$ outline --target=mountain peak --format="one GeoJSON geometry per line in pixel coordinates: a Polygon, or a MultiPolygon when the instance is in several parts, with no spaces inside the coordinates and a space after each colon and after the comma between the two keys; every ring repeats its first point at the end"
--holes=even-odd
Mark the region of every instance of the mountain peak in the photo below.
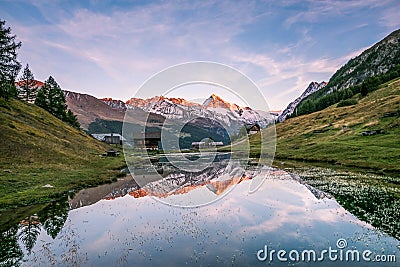
{"type": "MultiPolygon", "coordinates": [[[[35,86],[39,88],[42,88],[40,87],[44,86],[44,82],[37,80],[33,79],[35,80],[32,80],[34,84],[34,86],[35,86]]],[[[18,80],[20,81],[16,81],[15,84],[18,87],[20,87],[24,85],[25,84],[25,80],[18,80]]]]}
{"type": "Polygon", "coordinates": [[[217,100],[222,100],[223,101],[219,96],[213,93],[211,93],[213,94],[209,97],[214,99],[217,100]]]}
{"type": "Polygon", "coordinates": [[[239,110],[240,108],[238,105],[234,104],[232,104],[224,100],[220,97],[217,95],[213,93],[209,98],[204,101],[203,106],[206,108],[222,108],[232,110],[239,110]]]}
{"type": "Polygon", "coordinates": [[[123,101],[110,98],[103,98],[102,101],[111,107],[115,109],[127,110],[126,109],[126,105],[123,101]]]}
{"type": "Polygon", "coordinates": [[[288,116],[292,115],[296,108],[301,102],[302,101],[310,95],[320,90],[326,86],[328,84],[324,81],[320,82],[320,83],[313,81],[308,86],[304,92],[296,99],[288,105],[286,109],[279,115],[278,120],[280,122],[284,121],[288,116]]]}
{"type": "Polygon", "coordinates": [[[169,102],[175,104],[175,105],[194,106],[198,106],[199,104],[192,102],[186,100],[186,99],[182,98],[168,97],[162,95],[160,96],[156,96],[149,98],[145,99],[139,98],[132,98],[125,102],[128,105],[144,108],[143,107],[150,105],[153,105],[157,103],[169,102]]]}

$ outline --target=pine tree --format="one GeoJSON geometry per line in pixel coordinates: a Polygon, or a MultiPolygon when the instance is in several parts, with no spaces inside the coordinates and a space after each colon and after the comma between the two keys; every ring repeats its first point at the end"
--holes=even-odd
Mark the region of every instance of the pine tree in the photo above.
{"type": "Polygon", "coordinates": [[[66,120],[66,111],[67,109],[65,97],[63,92],[61,88],[54,79],[50,76],[47,82],[50,86],[49,95],[49,112],[51,113],[58,118],[64,121],[66,120]]]}
{"type": "Polygon", "coordinates": [[[62,120],[66,120],[66,101],[63,93],[60,87],[51,75],[45,82],[44,86],[40,89],[39,89],[37,97],[35,101],[35,104],[41,107],[49,112],[58,118],[62,120]]]}
{"type": "Polygon", "coordinates": [[[43,210],[39,211],[38,215],[42,223],[42,226],[49,236],[51,236],[54,240],[62,229],[65,223],[68,216],[69,206],[68,201],[61,201],[52,203],[47,206],[43,210]]]}
{"type": "Polygon", "coordinates": [[[11,35],[11,29],[5,26],[5,21],[0,20],[0,96],[6,99],[17,96],[17,91],[15,85],[15,79],[20,69],[21,65],[17,60],[17,49],[19,49],[21,45],[21,42],[15,42],[16,35],[11,35]]]}
{"type": "Polygon", "coordinates": [[[20,240],[25,246],[26,250],[28,251],[28,255],[30,254],[36,242],[41,230],[40,225],[33,216],[29,216],[31,217],[26,218],[24,224],[20,224],[18,234],[18,236],[20,240]]]}
{"type": "Polygon", "coordinates": [[[368,93],[368,88],[365,82],[363,84],[362,82],[361,90],[361,94],[363,97],[367,95],[368,93]]]}
{"type": "Polygon", "coordinates": [[[78,129],[80,129],[80,124],[77,118],[69,108],[66,115],[66,122],[72,126],[78,129]]]}
{"type": "Polygon", "coordinates": [[[18,266],[24,255],[20,247],[18,240],[18,225],[14,225],[4,232],[0,232],[0,266],[18,266]]]}
{"type": "Polygon", "coordinates": [[[41,87],[38,91],[37,96],[35,100],[35,104],[40,107],[46,110],[58,118],[76,128],[79,129],[80,125],[76,117],[71,110],[67,110],[66,100],[63,92],[61,88],[57,83],[54,78],[50,76],[45,82],[44,86],[41,87]]]}
{"type": "Polygon", "coordinates": [[[29,70],[29,65],[27,64],[23,71],[22,77],[20,78],[19,85],[19,98],[28,102],[34,102],[37,92],[38,88],[35,81],[34,76],[30,69],[29,70]]]}
{"type": "Polygon", "coordinates": [[[39,89],[34,103],[38,106],[48,111],[50,111],[49,95],[50,87],[46,80],[44,85],[39,89]]]}

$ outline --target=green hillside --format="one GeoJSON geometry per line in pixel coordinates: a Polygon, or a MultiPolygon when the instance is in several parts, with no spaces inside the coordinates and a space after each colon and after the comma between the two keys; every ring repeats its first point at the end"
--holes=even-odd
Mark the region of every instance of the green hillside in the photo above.
{"type": "Polygon", "coordinates": [[[372,77],[386,73],[400,63],[400,30],[396,30],[382,40],[363,52],[358,56],[349,60],[346,64],[336,71],[329,81],[328,85],[315,94],[321,96],[329,91],[342,90],[355,85],[360,84],[368,77],[372,77]]]}
{"type": "Polygon", "coordinates": [[[354,96],[347,106],[340,107],[336,104],[318,112],[289,119],[276,125],[277,137],[277,143],[276,158],[312,161],[323,161],[348,166],[354,166],[398,173],[400,169],[399,159],[400,151],[400,79],[396,79],[382,85],[375,91],[362,98],[360,94],[354,96]],[[374,135],[365,136],[361,133],[371,131],[378,133],[374,135]]]}
{"type": "Polygon", "coordinates": [[[108,182],[115,179],[124,164],[123,157],[113,158],[100,157],[100,154],[109,149],[109,146],[68,125],[37,106],[17,100],[4,101],[0,98],[0,209],[8,208],[36,203],[45,202],[58,197],[72,190],[108,182]],[[54,187],[42,187],[48,184],[54,187]]]}
{"type": "Polygon", "coordinates": [[[331,105],[348,99],[359,93],[366,95],[367,93],[375,90],[379,85],[395,78],[400,77],[400,30],[396,30],[382,40],[363,52],[358,56],[350,60],[343,66],[333,74],[328,83],[325,87],[307,97],[297,106],[296,110],[292,116],[308,114],[317,111],[322,110],[331,105]]]}

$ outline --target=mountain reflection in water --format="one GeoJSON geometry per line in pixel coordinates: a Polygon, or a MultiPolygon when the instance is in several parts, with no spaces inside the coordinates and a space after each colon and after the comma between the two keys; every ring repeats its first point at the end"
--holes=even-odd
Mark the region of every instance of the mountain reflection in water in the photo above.
{"type": "MultiPolygon", "coordinates": [[[[258,261],[256,253],[266,245],[275,250],[307,249],[322,250],[329,247],[336,248],[336,241],[340,238],[346,239],[350,248],[361,250],[369,249],[375,253],[396,254],[399,261],[398,240],[378,231],[371,226],[359,220],[338,204],[331,196],[304,184],[298,177],[281,170],[265,168],[262,172],[266,179],[259,189],[253,193],[249,193],[249,186],[253,177],[260,174],[260,170],[248,170],[236,173],[234,166],[217,163],[197,176],[187,179],[182,175],[166,167],[163,179],[152,181],[139,189],[132,179],[122,181],[108,193],[104,188],[97,192],[103,199],[93,204],[71,210],[63,217],[58,214],[59,220],[52,220],[53,227],[44,221],[34,226],[35,242],[29,242],[29,250],[18,237],[26,223],[9,230],[7,237],[16,236],[19,245],[20,266],[180,266],[184,265],[227,266],[264,266],[272,263],[258,261]],[[151,195],[163,198],[192,198],[207,194],[214,195],[222,194],[229,191],[225,197],[209,205],[195,208],[182,208],[166,205],[154,199],[151,195]],[[218,170],[228,168],[232,175],[221,177],[218,170]]],[[[333,262],[325,261],[311,264],[314,266],[343,266],[343,262],[333,262]]],[[[69,201],[73,207],[77,202],[84,206],[84,195],[91,194],[87,192],[76,196],[82,200],[73,199],[69,201]]],[[[294,263],[274,261],[272,265],[287,266],[294,263]]],[[[359,266],[361,262],[346,262],[345,266],[359,266]]],[[[395,266],[399,263],[383,263],[378,266],[395,266]]],[[[310,263],[296,262],[296,266],[309,266],[310,263]]],[[[361,266],[377,266],[372,263],[362,262],[361,266]]],[[[39,213],[33,220],[40,221],[41,217],[39,213]]],[[[87,204],[94,201],[94,197],[87,204]]]]}
{"type": "Polygon", "coordinates": [[[70,207],[76,208],[92,204],[101,199],[105,199],[109,200],[124,196],[128,194],[136,198],[147,196],[151,196],[163,199],[178,195],[184,195],[181,201],[176,200],[171,203],[178,205],[202,203],[206,203],[218,199],[215,197],[228,193],[233,186],[245,180],[250,180],[257,175],[271,173],[269,169],[264,169],[246,164],[244,169],[243,163],[234,160],[230,160],[228,153],[220,153],[209,166],[200,171],[189,171],[181,170],[173,165],[164,157],[156,157],[152,159],[153,166],[150,168],[143,168],[140,164],[134,171],[134,179],[129,176],[113,184],[82,190],[72,199],[70,199],[70,207]],[[196,189],[200,192],[200,199],[195,200],[195,195],[185,195],[196,189]]]}

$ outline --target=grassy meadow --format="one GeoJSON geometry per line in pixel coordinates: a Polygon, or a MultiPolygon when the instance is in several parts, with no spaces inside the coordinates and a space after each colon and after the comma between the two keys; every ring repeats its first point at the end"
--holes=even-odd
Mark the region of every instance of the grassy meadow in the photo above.
{"type": "Polygon", "coordinates": [[[362,220],[369,223],[394,237],[399,238],[400,227],[399,223],[400,213],[400,79],[395,79],[383,85],[377,90],[362,98],[358,95],[354,97],[353,105],[340,107],[336,104],[324,110],[310,114],[290,119],[276,125],[277,139],[277,145],[274,164],[279,167],[298,174],[306,183],[332,195],[347,210],[362,220]],[[361,135],[366,131],[377,131],[382,133],[368,136],[361,135]]]}
{"type": "Polygon", "coordinates": [[[98,141],[81,131],[71,127],[35,105],[16,100],[6,101],[0,99],[0,210],[46,202],[53,200],[74,190],[113,181],[120,175],[120,171],[125,164],[123,157],[101,157],[102,153],[112,147],[98,141]],[[43,187],[48,184],[53,187],[43,187]]]}
{"type": "Polygon", "coordinates": [[[279,160],[291,159],[300,161],[323,162],[340,165],[371,169],[379,172],[400,174],[400,79],[396,79],[385,84],[379,89],[360,99],[360,95],[356,95],[355,99],[358,103],[354,105],[341,107],[334,105],[324,110],[310,114],[290,119],[276,125],[277,139],[277,144],[275,158],[279,160]],[[363,137],[362,133],[366,131],[378,131],[382,133],[363,137]]]}

